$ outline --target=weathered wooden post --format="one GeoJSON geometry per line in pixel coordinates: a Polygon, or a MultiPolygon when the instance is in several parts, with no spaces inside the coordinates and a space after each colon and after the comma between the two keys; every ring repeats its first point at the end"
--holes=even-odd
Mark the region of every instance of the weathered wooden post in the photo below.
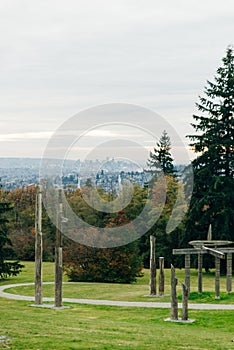
{"type": "Polygon", "coordinates": [[[61,307],[62,305],[62,236],[61,232],[62,218],[62,189],[58,189],[58,200],[57,219],[56,236],[55,257],[55,307],[61,307]]]}
{"type": "Polygon", "coordinates": [[[201,294],[202,294],[202,264],[203,258],[201,253],[199,253],[198,256],[198,293],[201,294]]]}
{"type": "Polygon", "coordinates": [[[171,265],[171,320],[178,320],[178,299],[176,289],[176,285],[177,287],[178,280],[175,275],[175,269],[173,265],[171,265]]]}
{"type": "Polygon", "coordinates": [[[159,257],[159,295],[162,296],[164,295],[164,286],[165,282],[164,271],[164,257],[159,257]]]}
{"type": "Polygon", "coordinates": [[[188,289],[188,297],[190,294],[190,256],[189,254],[185,254],[185,283],[188,289]]]}
{"type": "Polygon", "coordinates": [[[150,238],[150,295],[156,295],[156,269],[155,252],[155,237],[151,235],[150,238]]]}
{"type": "Polygon", "coordinates": [[[220,258],[216,257],[215,258],[215,299],[220,299],[220,258]]]}
{"type": "Polygon", "coordinates": [[[189,291],[187,286],[183,283],[182,284],[182,320],[188,320],[188,303],[189,291]]]}
{"type": "Polygon", "coordinates": [[[42,303],[42,248],[42,195],[42,188],[40,184],[37,188],[36,199],[35,220],[35,305],[41,305],[42,303]]]}
{"type": "Polygon", "coordinates": [[[227,269],[226,274],[227,272],[226,279],[226,290],[227,294],[230,294],[232,290],[232,253],[227,253],[227,269]]]}
{"type": "Polygon", "coordinates": [[[208,229],[207,240],[210,241],[212,240],[212,225],[210,224],[208,229]]]}

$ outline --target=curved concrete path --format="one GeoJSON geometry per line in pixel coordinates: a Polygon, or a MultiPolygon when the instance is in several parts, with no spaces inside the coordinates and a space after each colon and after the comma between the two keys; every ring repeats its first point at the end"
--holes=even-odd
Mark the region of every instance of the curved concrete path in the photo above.
{"type": "MultiPolygon", "coordinates": [[[[63,302],[83,304],[102,305],[109,306],[132,307],[136,307],[159,308],[170,308],[171,304],[168,302],[131,302],[121,301],[103,300],[85,299],[67,298],[63,298],[63,302]]],[[[34,285],[34,283],[22,283],[20,284],[12,284],[0,286],[0,297],[17,300],[33,301],[35,300],[34,296],[26,296],[8,293],[3,290],[16,287],[34,285]]],[[[189,309],[204,310],[234,310],[234,304],[188,304],[189,309]]],[[[55,298],[47,298],[43,298],[43,302],[53,302],[55,298]]],[[[55,284],[52,282],[46,282],[45,284],[55,284]]],[[[178,307],[182,307],[181,303],[179,303],[178,307]]]]}

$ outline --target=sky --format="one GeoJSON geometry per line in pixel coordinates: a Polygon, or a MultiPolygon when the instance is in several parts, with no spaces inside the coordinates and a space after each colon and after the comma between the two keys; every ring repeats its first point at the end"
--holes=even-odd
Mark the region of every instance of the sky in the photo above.
{"type": "MultiPolygon", "coordinates": [[[[74,146],[73,158],[79,158],[84,149],[90,154],[103,142],[110,142],[113,136],[120,138],[129,134],[123,123],[116,128],[111,124],[119,122],[115,108],[109,115],[109,123],[98,123],[92,112],[93,128],[88,130],[82,115],[83,111],[100,105],[117,104],[128,104],[142,107],[161,116],[165,122],[157,128],[157,132],[149,138],[149,132],[156,128],[146,121],[147,127],[141,134],[139,141],[138,114],[135,118],[136,130],[131,130],[131,139],[138,140],[148,152],[158,140],[163,130],[168,124],[184,143],[190,160],[195,156],[189,149],[188,140],[185,136],[195,132],[190,125],[199,95],[203,93],[206,80],[212,80],[228,46],[234,44],[234,0],[217,1],[185,0],[117,0],[69,0],[65,1],[53,0],[1,0],[0,5],[0,89],[1,93],[0,106],[0,157],[43,157],[48,147],[47,143],[59,127],[60,132],[75,114],[79,120],[77,134],[86,135],[86,141],[74,146]],[[145,132],[144,146],[142,144],[145,132]]],[[[182,163],[188,161],[174,140],[174,136],[170,135],[177,163],[182,163]]],[[[112,156],[111,149],[106,148],[95,153],[95,157],[112,156]]],[[[132,153],[126,148],[126,158],[132,158],[132,153]]],[[[126,123],[129,120],[126,109],[126,123]]],[[[67,154],[72,154],[69,147],[67,154]]]]}

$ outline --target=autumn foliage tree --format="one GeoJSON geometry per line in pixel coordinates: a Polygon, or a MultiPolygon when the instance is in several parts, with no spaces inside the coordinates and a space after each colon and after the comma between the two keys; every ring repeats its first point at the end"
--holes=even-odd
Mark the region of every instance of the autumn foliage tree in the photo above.
{"type": "Polygon", "coordinates": [[[0,202],[0,279],[2,278],[6,278],[10,276],[13,276],[18,275],[23,267],[24,266],[17,261],[7,261],[10,257],[14,256],[14,252],[12,248],[12,243],[9,237],[8,236],[8,220],[6,216],[8,212],[12,210],[12,209],[11,205],[7,202],[0,202]]]}
{"type": "MultiPolygon", "coordinates": [[[[142,263],[139,253],[138,242],[133,242],[126,245],[114,248],[95,248],[82,245],[71,241],[66,243],[66,246],[64,250],[64,269],[70,280],[75,281],[111,282],[120,283],[130,283],[135,281],[137,276],[141,275],[142,263]]],[[[106,228],[124,225],[129,222],[123,210],[114,215],[106,226],[106,228]]],[[[98,234],[94,227],[94,233],[98,234]]]]}
{"type": "MultiPolygon", "coordinates": [[[[158,177],[158,182],[157,186],[153,186],[151,192],[151,204],[152,206],[150,214],[149,212],[149,217],[154,217],[153,213],[156,207],[161,206],[162,208],[161,214],[156,222],[152,222],[150,230],[140,239],[140,251],[143,259],[144,265],[147,269],[149,267],[150,255],[150,234],[156,237],[155,248],[156,256],[156,260],[162,255],[165,259],[165,266],[170,268],[170,265],[173,261],[174,257],[171,251],[175,248],[178,248],[178,243],[184,229],[183,222],[178,225],[172,232],[168,233],[167,232],[166,228],[178,197],[178,193],[180,193],[183,193],[183,189],[179,192],[178,191],[179,186],[183,185],[179,182],[178,182],[176,177],[172,175],[166,174],[163,178],[162,182],[158,177]]],[[[181,205],[178,206],[177,211],[185,210],[184,206],[184,202],[182,198],[181,205]]]]}
{"type": "MultiPolygon", "coordinates": [[[[36,190],[36,186],[31,186],[27,188],[17,188],[9,192],[1,191],[0,196],[0,200],[5,200],[11,204],[12,210],[7,213],[7,218],[9,222],[8,229],[8,236],[11,241],[14,248],[14,254],[19,260],[34,261],[35,257],[35,208],[36,190]]],[[[43,257],[44,261],[52,261],[54,252],[55,228],[51,222],[44,208],[43,209],[42,221],[43,231],[43,257]]]]}

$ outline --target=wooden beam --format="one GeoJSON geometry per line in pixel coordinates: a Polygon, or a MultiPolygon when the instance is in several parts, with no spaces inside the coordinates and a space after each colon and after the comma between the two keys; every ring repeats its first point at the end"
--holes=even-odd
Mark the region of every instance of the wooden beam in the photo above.
{"type": "Polygon", "coordinates": [[[225,254],[224,253],[212,248],[204,246],[202,246],[202,249],[208,252],[210,253],[208,254],[210,254],[216,257],[216,258],[220,258],[224,259],[225,258],[225,254]]]}
{"type": "Polygon", "coordinates": [[[234,247],[219,247],[218,249],[220,252],[228,254],[229,253],[233,254],[234,252],[234,247]]]}
{"type": "Polygon", "coordinates": [[[207,252],[202,250],[202,249],[189,248],[185,248],[183,249],[173,249],[173,254],[176,255],[186,255],[190,254],[188,255],[197,254],[206,254],[207,252]]]}
{"type": "Polygon", "coordinates": [[[210,254],[216,256],[220,258],[225,258],[225,253],[234,253],[234,248],[218,248],[218,250],[208,247],[203,246],[200,248],[191,248],[177,249],[173,249],[173,255],[183,255],[204,254],[210,254]]]}
{"type": "Polygon", "coordinates": [[[209,240],[199,240],[195,241],[191,241],[188,243],[194,247],[200,247],[204,245],[206,246],[213,247],[223,247],[234,244],[234,242],[233,241],[215,240],[207,241],[209,240]]]}

